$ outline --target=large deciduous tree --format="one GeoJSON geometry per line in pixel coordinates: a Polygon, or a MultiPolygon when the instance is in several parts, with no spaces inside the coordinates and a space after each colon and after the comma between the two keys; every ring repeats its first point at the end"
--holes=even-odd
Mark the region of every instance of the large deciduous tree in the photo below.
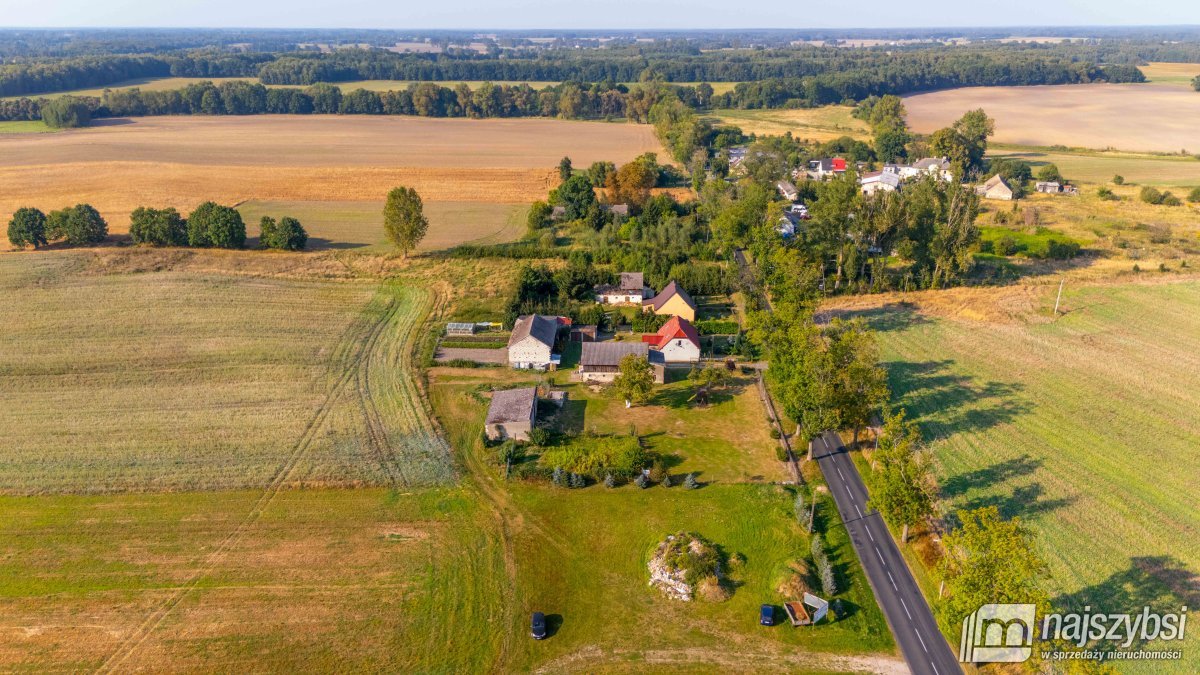
{"type": "Polygon", "coordinates": [[[879,475],[869,497],[872,505],[880,511],[889,523],[902,528],[901,541],[907,541],[909,527],[917,524],[934,513],[936,489],[931,469],[926,454],[920,451],[920,433],[915,423],[905,419],[904,410],[887,416],[873,460],[879,475]]]}
{"type": "Polygon", "coordinates": [[[91,112],[87,104],[81,99],[70,96],[62,96],[42,104],[40,111],[43,122],[53,128],[74,128],[87,126],[91,119],[91,112]]]}
{"type": "Polygon", "coordinates": [[[47,219],[47,238],[51,240],[61,239],[72,245],[89,245],[99,243],[107,237],[107,224],[96,209],[88,204],[79,204],[72,207],[52,212],[47,219]]]}
{"type": "Polygon", "coordinates": [[[8,225],[8,238],[12,246],[19,248],[30,246],[37,248],[47,244],[46,227],[47,219],[44,213],[37,208],[19,208],[14,214],[8,225]]]}
{"type": "Polygon", "coordinates": [[[244,247],[246,237],[246,227],[240,214],[236,209],[211,202],[205,202],[197,207],[187,218],[188,245],[199,247],[211,247],[235,249],[244,247]]]}
{"type": "Polygon", "coordinates": [[[621,359],[618,367],[619,373],[613,381],[611,386],[614,392],[623,399],[633,404],[641,404],[648,401],[654,385],[654,377],[652,367],[646,359],[630,353],[621,359]]]}
{"type": "Polygon", "coordinates": [[[384,225],[388,238],[396,248],[400,249],[404,258],[420,243],[428,230],[428,222],[423,212],[423,201],[415,189],[406,187],[396,187],[388,193],[384,211],[384,225]]]}
{"type": "Polygon", "coordinates": [[[132,211],[130,223],[130,237],[134,244],[147,244],[161,246],[186,246],[188,242],[187,224],[175,208],[159,209],[140,207],[132,211]]]}

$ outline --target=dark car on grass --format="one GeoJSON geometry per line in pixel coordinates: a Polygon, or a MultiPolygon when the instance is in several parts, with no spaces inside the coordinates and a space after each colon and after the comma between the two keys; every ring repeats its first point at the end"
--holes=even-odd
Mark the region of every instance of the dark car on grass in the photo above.
{"type": "Polygon", "coordinates": [[[539,640],[544,639],[547,635],[546,622],[545,615],[541,612],[533,612],[531,623],[531,634],[533,638],[539,640]]]}
{"type": "Polygon", "coordinates": [[[773,626],[775,622],[774,615],[774,609],[773,605],[767,604],[761,605],[760,614],[760,624],[764,626],[773,626]]]}

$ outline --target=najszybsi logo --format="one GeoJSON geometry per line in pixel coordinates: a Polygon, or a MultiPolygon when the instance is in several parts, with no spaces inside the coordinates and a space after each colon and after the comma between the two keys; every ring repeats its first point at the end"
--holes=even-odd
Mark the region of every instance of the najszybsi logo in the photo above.
{"type": "Polygon", "coordinates": [[[1032,604],[985,604],[963,620],[960,644],[959,661],[966,663],[991,662],[1023,662],[1032,655],[1033,638],[1036,621],[1036,606],[1032,604]]]}
{"type": "MultiPolygon", "coordinates": [[[[1041,640],[1064,640],[1078,647],[1100,642],[1124,649],[1130,647],[1135,641],[1184,640],[1188,608],[1184,605],[1178,613],[1156,613],[1146,606],[1137,614],[1093,613],[1088,605],[1082,613],[1052,613],[1042,619],[1041,640]]],[[[963,621],[960,642],[959,661],[966,663],[1005,662],[1022,662],[1031,657],[1036,626],[1036,606],[1031,604],[997,604],[984,604],[963,621]]],[[[1099,659],[1127,658],[1128,654],[1111,649],[1094,652],[1099,659]]]]}

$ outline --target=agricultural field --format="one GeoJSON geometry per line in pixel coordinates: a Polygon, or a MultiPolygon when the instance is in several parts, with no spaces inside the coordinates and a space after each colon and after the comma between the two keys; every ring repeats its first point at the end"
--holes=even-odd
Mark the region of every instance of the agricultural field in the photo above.
{"type": "Polygon", "coordinates": [[[8,300],[0,311],[7,346],[0,358],[0,430],[7,448],[0,466],[0,494],[237,489],[269,486],[406,485],[439,484],[453,479],[449,450],[432,429],[410,368],[411,339],[431,304],[429,292],[393,285],[292,280],[166,269],[138,274],[104,274],[87,252],[0,255],[0,284],[8,300]]]}
{"type": "MultiPolygon", "coordinates": [[[[946,512],[994,504],[1007,517],[1019,516],[1033,526],[1050,568],[1052,594],[1058,604],[1075,608],[1106,603],[1124,607],[1193,607],[1198,599],[1195,581],[1200,571],[1200,510],[1194,500],[1195,476],[1200,474],[1200,421],[1194,413],[1200,403],[1200,281],[1158,274],[1141,282],[1067,286],[1063,299],[1064,316],[1051,320],[1056,284],[1027,289],[1028,311],[1007,316],[996,312],[984,317],[945,311],[951,304],[943,297],[927,312],[924,293],[907,305],[892,295],[877,309],[859,311],[879,331],[896,403],[918,419],[936,455],[946,512]]],[[[1197,667],[1198,639],[1193,635],[1181,648],[1192,667],[1197,667]]]]}
{"type": "MultiPolygon", "coordinates": [[[[989,157],[1010,157],[1027,161],[1035,168],[1048,163],[1056,164],[1068,180],[1075,183],[1106,184],[1116,175],[1120,175],[1131,185],[1149,185],[1160,187],[1188,188],[1200,185],[1200,161],[1190,155],[1137,153],[1113,151],[1094,151],[1078,148],[1029,147],[1004,144],[990,144],[989,157]]],[[[1108,187],[1118,190],[1115,186],[1108,187]]]]}
{"type": "Polygon", "coordinates": [[[1150,82],[1158,84],[1167,84],[1191,88],[1192,79],[1200,74],[1200,64],[1190,63],[1174,63],[1152,62],[1139,68],[1150,82]]]}
{"type": "MultiPolygon", "coordinates": [[[[81,202],[93,203],[108,220],[113,233],[125,232],[130,212],[139,205],[174,206],[185,211],[208,199],[230,204],[249,202],[313,202],[288,208],[315,213],[326,224],[341,216],[328,202],[381,202],[387,191],[398,184],[417,188],[436,217],[428,239],[451,244],[488,237],[510,237],[516,209],[544,196],[557,181],[556,164],[565,155],[582,167],[602,158],[620,163],[646,152],[662,152],[650,126],[535,119],[476,120],[374,117],[304,116],[260,116],[237,118],[166,117],[113,120],[88,129],[45,135],[0,136],[0,151],[7,159],[0,171],[0,220],[22,206],[36,206],[46,211],[81,202]],[[466,203],[487,205],[484,212],[466,203]]],[[[322,231],[335,236],[344,228],[352,240],[321,237],[326,245],[376,243],[355,224],[354,211],[368,207],[349,205],[349,223],[321,225],[322,231]]]]}
{"type": "Polygon", "coordinates": [[[781,135],[788,132],[799,138],[822,142],[845,136],[861,140],[869,138],[870,131],[866,123],[851,116],[852,107],[835,105],[808,109],[780,109],[746,110],[726,109],[713,111],[713,119],[720,123],[738,126],[743,132],[764,135],[781,135]]]}
{"type": "Polygon", "coordinates": [[[528,619],[507,608],[512,592],[504,566],[504,547],[493,516],[475,495],[461,488],[395,489],[370,488],[354,490],[283,490],[266,499],[261,491],[85,496],[0,497],[0,636],[0,667],[7,671],[157,670],[170,663],[172,669],[200,671],[220,668],[298,672],[343,670],[409,672],[448,670],[475,672],[495,670],[508,644],[525,639],[528,619]]]}
{"type": "Polygon", "coordinates": [[[257,78],[218,78],[166,77],[162,78],[141,78],[128,80],[111,84],[106,87],[99,87],[15,96],[2,97],[0,100],[7,100],[23,98],[45,98],[52,99],[67,95],[82,97],[101,97],[106,89],[120,90],[137,88],[146,91],[166,91],[180,89],[192,84],[207,81],[217,84],[232,81],[248,81],[257,82],[257,78]]]}
{"type": "Polygon", "coordinates": [[[909,125],[918,133],[929,133],[949,125],[968,110],[982,108],[997,121],[994,142],[1030,146],[1061,146],[1159,152],[1200,151],[1200,130],[1191,122],[1200,111],[1200,94],[1173,84],[1100,84],[963,88],[904,96],[909,125]]]}
{"type": "MultiPolygon", "coordinates": [[[[251,233],[258,233],[257,225],[263,216],[279,217],[286,215],[298,218],[304,225],[309,235],[309,247],[314,249],[333,248],[366,248],[379,252],[390,250],[392,246],[386,240],[382,227],[383,201],[268,201],[252,200],[240,204],[238,208],[251,233]]],[[[464,243],[481,244],[498,243],[518,239],[525,231],[528,206],[519,204],[492,204],[468,201],[439,201],[426,203],[425,214],[430,224],[428,234],[418,247],[418,251],[440,250],[464,243]]],[[[257,239],[252,237],[247,246],[256,246],[257,239]]]]}

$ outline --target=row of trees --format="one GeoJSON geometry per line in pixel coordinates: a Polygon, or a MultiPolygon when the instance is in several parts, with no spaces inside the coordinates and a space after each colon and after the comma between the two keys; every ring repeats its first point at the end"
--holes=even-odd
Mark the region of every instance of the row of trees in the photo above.
{"type": "MultiPolygon", "coordinates": [[[[200,205],[185,218],[174,208],[139,207],[131,213],[129,234],[132,242],[140,245],[205,247],[238,249],[245,245],[246,227],[240,214],[236,209],[210,202],[200,205]]],[[[85,203],[53,212],[47,215],[35,208],[22,208],[16,211],[9,224],[8,235],[11,245],[20,248],[31,247],[36,248],[58,241],[73,245],[93,245],[103,241],[108,235],[107,223],[95,208],[85,203]]],[[[308,235],[299,221],[291,217],[276,219],[264,216],[261,221],[260,247],[284,250],[303,250],[307,244],[308,235]]]]}
{"type": "Polygon", "coordinates": [[[8,239],[13,246],[19,248],[31,247],[36,248],[58,241],[71,245],[85,246],[99,243],[107,237],[108,228],[105,220],[94,207],[88,204],[80,204],[52,212],[48,215],[37,209],[28,207],[18,209],[10,220],[8,228],[8,239]]]}

